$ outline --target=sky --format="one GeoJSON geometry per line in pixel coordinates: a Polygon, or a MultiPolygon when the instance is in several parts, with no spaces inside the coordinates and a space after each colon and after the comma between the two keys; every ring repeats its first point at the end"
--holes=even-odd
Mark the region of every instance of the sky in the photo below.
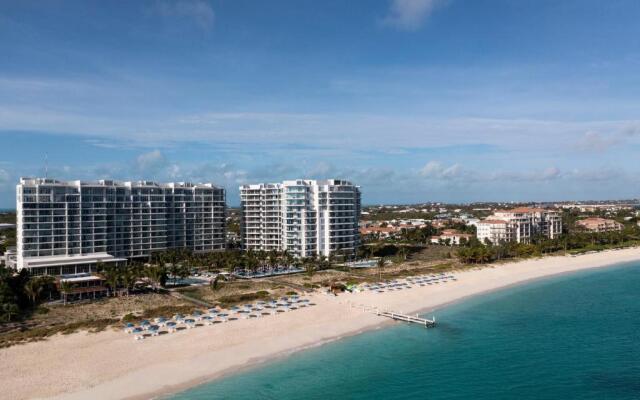
{"type": "Polygon", "coordinates": [[[15,186],[21,176],[46,176],[61,179],[102,179],[212,182],[227,189],[228,204],[238,205],[238,185],[301,178],[345,178],[361,186],[364,204],[429,202],[536,201],[638,198],[640,190],[640,5],[637,0],[285,0],[17,1],[0,0],[0,208],[15,208],[15,186]]]}

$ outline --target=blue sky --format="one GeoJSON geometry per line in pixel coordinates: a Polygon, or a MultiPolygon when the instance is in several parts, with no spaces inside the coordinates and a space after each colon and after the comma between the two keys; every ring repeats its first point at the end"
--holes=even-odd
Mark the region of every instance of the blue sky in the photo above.
{"type": "Polygon", "coordinates": [[[638,198],[640,178],[640,2],[633,0],[399,0],[247,1],[243,0],[111,1],[0,1],[0,208],[15,206],[15,184],[20,176],[43,175],[46,155],[49,176],[64,179],[96,179],[100,178],[211,181],[227,188],[229,204],[238,204],[238,184],[307,177],[349,179],[361,185],[365,204],[437,201],[536,200],[638,198]]]}

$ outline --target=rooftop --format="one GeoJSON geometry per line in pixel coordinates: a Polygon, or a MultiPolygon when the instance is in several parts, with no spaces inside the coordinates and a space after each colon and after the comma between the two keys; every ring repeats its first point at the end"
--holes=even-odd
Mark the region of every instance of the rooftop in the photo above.
{"type": "Polygon", "coordinates": [[[79,264],[88,264],[100,262],[106,263],[107,262],[122,262],[126,261],[126,258],[117,258],[107,253],[89,253],[91,254],[75,255],[71,256],[67,255],[36,257],[26,257],[23,259],[25,268],[37,268],[68,265],[79,264]]]}
{"type": "Polygon", "coordinates": [[[170,188],[219,188],[211,183],[172,182],[164,183],[160,183],[153,181],[124,181],[108,180],[86,181],[76,180],[70,181],[66,181],[49,178],[21,177],[20,180],[20,184],[26,186],[36,186],[40,185],[51,186],[73,186],[78,187],[82,186],[111,187],[147,187],[170,188]]]}

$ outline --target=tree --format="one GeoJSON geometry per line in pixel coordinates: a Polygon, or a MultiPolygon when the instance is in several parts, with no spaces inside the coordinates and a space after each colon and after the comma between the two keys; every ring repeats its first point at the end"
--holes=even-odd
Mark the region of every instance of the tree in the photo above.
{"type": "Polygon", "coordinates": [[[101,273],[105,279],[106,283],[110,290],[110,295],[115,296],[116,294],[118,284],[121,278],[121,273],[120,269],[116,267],[111,265],[103,268],[101,273]]]}
{"type": "Polygon", "coordinates": [[[3,304],[2,305],[2,313],[7,322],[11,321],[13,317],[18,315],[20,311],[20,309],[17,304],[13,303],[5,303],[3,304]]]}
{"type": "Polygon", "coordinates": [[[379,273],[380,281],[382,278],[382,272],[386,264],[386,260],[384,257],[380,257],[377,262],[377,266],[379,273]]]}
{"type": "Polygon", "coordinates": [[[219,287],[219,282],[222,276],[222,275],[219,274],[211,281],[210,286],[210,287],[212,291],[216,291],[219,287]]]}
{"type": "Polygon", "coordinates": [[[316,269],[316,267],[313,262],[309,262],[305,263],[305,269],[306,273],[309,278],[312,278],[315,273],[316,269]]]}
{"type": "Polygon", "coordinates": [[[18,297],[13,289],[11,284],[9,283],[12,275],[3,273],[6,271],[3,266],[0,271],[3,275],[0,281],[0,311],[3,319],[7,321],[11,321],[12,317],[18,314],[20,308],[18,305],[18,297]]]}
{"type": "Polygon", "coordinates": [[[176,284],[177,279],[180,273],[181,267],[181,266],[175,263],[171,263],[168,269],[169,274],[171,275],[172,285],[173,286],[177,285],[176,284]]]}
{"type": "Polygon", "coordinates": [[[127,297],[130,293],[130,291],[133,287],[138,278],[138,270],[137,266],[133,265],[123,271],[120,277],[123,285],[126,291],[127,297]]]}
{"type": "Polygon", "coordinates": [[[38,278],[32,278],[25,284],[24,289],[25,292],[32,304],[34,305],[36,304],[43,289],[43,282],[38,278]]]}
{"type": "Polygon", "coordinates": [[[151,283],[153,290],[157,292],[161,286],[162,286],[166,280],[166,269],[161,266],[151,266],[145,269],[145,274],[151,283]]]}

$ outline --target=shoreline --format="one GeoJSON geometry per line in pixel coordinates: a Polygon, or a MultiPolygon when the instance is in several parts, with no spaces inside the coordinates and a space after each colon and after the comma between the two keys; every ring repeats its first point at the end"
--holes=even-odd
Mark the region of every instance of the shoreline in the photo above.
{"type": "Polygon", "coordinates": [[[146,399],[170,395],[227,376],[262,366],[271,361],[286,358],[292,354],[394,323],[352,307],[352,303],[391,309],[404,313],[431,312],[473,297],[543,279],[585,270],[615,266],[640,260],[640,247],[573,256],[554,256],[501,264],[488,265],[461,272],[454,272],[459,281],[380,294],[369,292],[331,296],[315,294],[311,296],[317,306],[259,319],[241,320],[211,327],[204,327],[136,342],[130,335],[113,331],[90,334],[82,332],[0,350],[0,362],[7,367],[0,371],[0,378],[6,387],[0,398],[24,399],[32,398],[79,399],[146,399]]]}

